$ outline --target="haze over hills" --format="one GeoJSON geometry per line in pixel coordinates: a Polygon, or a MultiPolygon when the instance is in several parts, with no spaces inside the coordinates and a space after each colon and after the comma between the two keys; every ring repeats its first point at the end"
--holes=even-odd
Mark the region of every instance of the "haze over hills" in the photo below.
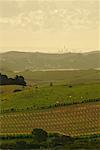
{"type": "Polygon", "coordinates": [[[4,70],[18,72],[16,71],[20,72],[26,70],[32,70],[30,71],[39,70],[57,69],[91,69],[100,68],[100,60],[99,62],[100,57],[100,53],[99,51],[95,51],[82,53],[69,53],[55,54],[45,53],[33,52],[35,53],[29,52],[25,52],[9,51],[11,52],[1,53],[0,56],[0,71],[4,70]]]}

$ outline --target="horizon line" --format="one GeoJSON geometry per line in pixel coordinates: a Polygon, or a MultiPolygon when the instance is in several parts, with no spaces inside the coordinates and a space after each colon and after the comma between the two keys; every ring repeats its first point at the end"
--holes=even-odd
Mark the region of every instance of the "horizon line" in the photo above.
{"type": "Polygon", "coordinates": [[[96,52],[100,52],[100,50],[98,48],[97,50],[85,51],[79,51],[73,52],[75,51],[64,51],[52,52],[38,51],[32,51],[18,50],[9,50],[2,52],[0,52],[0,54],[3,53],[15,52],[24,53],[38,53],[51,54],[60,54],[73,53],[87,53],[96,52]]]}

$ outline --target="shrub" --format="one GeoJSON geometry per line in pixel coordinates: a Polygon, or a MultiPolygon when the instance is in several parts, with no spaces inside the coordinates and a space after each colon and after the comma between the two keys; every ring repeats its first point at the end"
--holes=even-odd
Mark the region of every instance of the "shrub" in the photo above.
{"type": "Polygon", "coordinates": [[[16,89],[12,92],[19,92],[23,90],[17,89],[16,89]]]}
{"type": "Polygon", "coordinates": [[[46,141],[48,136],[47,132],[42,129],[36,128],[34,130],[33,128],[32,134],[34,138],[35,141],[41,142],[46,141]]]}

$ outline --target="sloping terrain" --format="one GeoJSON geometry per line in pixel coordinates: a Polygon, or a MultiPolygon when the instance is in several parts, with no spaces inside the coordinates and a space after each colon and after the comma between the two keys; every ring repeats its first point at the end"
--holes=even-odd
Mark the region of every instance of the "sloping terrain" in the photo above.
{"type": "Polygon", "coordinates": [[[59,132],[67,135],[74,136],[83,135],[96,134],[100,134],[100,102],[95,102],[97,103],[81,104],[73,105],[69,106],[61,107],[53,109],[50,109],[33,112],[32,111],[28,112],[23,112],[3,114],[0,115],[1,128],[0,133],[1,135],[20,134],[30,134],[34,128],[41,128],[49,132],[59,132]]]}
{"type": "Polygon", "coordinates": [[[80,84],[95,83],[100,83],[100,70],[91,69],[87,70],[60,70],[44,71],[30,71],[28,70],[20,72],[15,72],[15,73],[11,71],[8,71],[3,69],[1,73],[4,74],[5,74],[10,78],[15,78],[16,74],[17,75],[21,76],[20,75],[24,77],[26,82],[27,82],[27,85],[42,84],[50,84],[50,82],[53,82],[55,85],[58,81],[58,83],[62,83],[63,82],[65,84],[78,84],[76,85],[80,84]]]}
{"type": "Polygon", "coordinates": [[[1,107],[0,109],[1,111],[6,110],[10,111],[13,109],[17,111],[24,109],[24,110],[29,109],[36,110],[42,107],[49,108],[47,107],[52,107],[54,108],[56,104],[59,104],[60,106],[65,104],[66,105],[75,103],[79,103],[92,101],[96,101],[96,99],[100,100],[100,85],[98,84],[94,84],[78,85],[74,85],[71,87],[67,86],[69,85],[61,84],[63,85],[54,85],[51,87],[50,85],[44,86],[38,86],[38,88],[34,87],[36,86],[30,87],[24,87],[24,88],[21,86],[2,86],[0,87],[1,91],[0,102],[1,107]],[[17,89],[22,90],[19,92],[14,92],[15,90],[19,90],[17,89]]]}
{"type": "Polygon", "coordinates": [[[15,71],[23,71],[28,69],[29,70],[36,70],[53,69],[87,69],[96,68],[100,68],[100,60],[99,62],[100,56],[100,52],[96,51],[87,53],[72,53],[56,54],[42,53],[20,52],[16,52],[10,51],[12,52],[1,53],[0,56],[0,70],[15,71]]]}

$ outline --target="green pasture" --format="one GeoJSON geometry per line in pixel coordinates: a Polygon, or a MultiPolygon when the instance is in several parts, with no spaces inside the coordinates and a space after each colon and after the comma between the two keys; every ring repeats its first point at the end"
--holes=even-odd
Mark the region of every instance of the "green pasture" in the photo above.
{"type": "Polygon", "coordinates": [[[62,84],[62,82],[66,83],[65,82],[69,84],[71,83],[72,84],[79,84],[96,83],[100,83],[100,70],[88,69],[90,70],[59,70],[49,71],[51,70],[47,71],[46,70],[44,71],[32,71],[28,70],[21,72],[16,73],[8,72],[1,72],[8,75],[8,77],[12,77],[13,79],[16,75],[20,75],[24,76],[25,80],[26,80],[28,85],[41,84],[48,84],[50,82],[56,82],[57,84],[61,82],[62,84]]]}
{"type": "Polygon", "coordinates": [[[27,83],[32,85],[37,84],[42,84],[46,83],[44,84],[51,82],[57,82],[55,83],[63,82],[63,81],[69,84],[71,83],[72,84],[80,84],[95,83],[100,83],[100,70],[95,70],[92,69],[88,70],[68,70],[56,71],[58,70],[52,71],[27,71],[29,70],[22,72],[19,73],[19,74],[24,76],[26,81],[27,81],[27,83]]]}
{"type": "Polygon", "coordinates": [[[93,99],[100,98],[100,84],[89,84],[73,85],[70,88],[66,83],[64,84],[58,84],[60,85],[53,84],[53,86],[48,85],[50,84],[43,86],[38,86],[38,88],[34,87],[36,86],[27,87],[23,88],[22,86],[1,86],[0,88],[2,92],[0,99],[1,109],[13,109],[11,108],[18,109],[25,109],[28,107],[36,108],[48,106],[57,104],[61,103],[72,104],[75,102],[81,103],[83,101],[85,102],[89,100],[89,99],[93,99]],[[17,92],[13,92],[14,89],[20,89],[23,91],[17,92]]]}

